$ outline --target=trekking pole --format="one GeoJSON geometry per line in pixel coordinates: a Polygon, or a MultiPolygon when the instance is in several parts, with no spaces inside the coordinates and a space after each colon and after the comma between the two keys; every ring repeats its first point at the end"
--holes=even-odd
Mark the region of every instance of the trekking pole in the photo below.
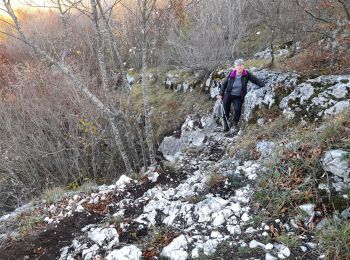
{"type": "Polygon", "coordinates": [[[225,119],[228,127],[228,129],[230,129],[230,125],[228,119],[223,105],[223,101],[221,99],[221,104],[222,112],[224,116],[224,121],[225,119]]]}

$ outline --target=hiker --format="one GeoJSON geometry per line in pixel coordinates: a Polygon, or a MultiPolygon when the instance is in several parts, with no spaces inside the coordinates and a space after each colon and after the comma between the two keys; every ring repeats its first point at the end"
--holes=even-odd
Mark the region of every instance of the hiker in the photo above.
{"type": "Polygon", "coordinates": [[[223,83],[220,89],[219,94],[217,97],[218,99],[223,101],[223,131],[225,132],[229,130],[229,128],[227,120],[229,120],[230,111],[231,103],[233,103],[235,113],[233,121],[234,123],[233,127],[238,131],[238,124],[242,111],[242,107],[245,97],[247,93],[247,88],[248,80],[260,87],[264,87],[264,83],[257,78],[250,72],[244,68],[244,63],[243,59],[238,59],[234,62],[235,68],[230,73],[223,83]]]}

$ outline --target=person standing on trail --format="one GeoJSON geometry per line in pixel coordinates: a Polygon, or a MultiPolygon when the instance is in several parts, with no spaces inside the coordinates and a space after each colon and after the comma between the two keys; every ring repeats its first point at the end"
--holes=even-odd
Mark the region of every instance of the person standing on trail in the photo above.
{"type": "Polygon", "coordinates": [[[242,107],[245,97],[247,94],[247,90],[248,80],[260,87],[264,87],[264,83],[254,76],[252,73],[245,69],[243,59],[238,59],[234,62],[235,68],[230,73],[223,83],[220,89],[219,94],[217,98],[223,102],[223,131],[225,132],[229,130],[228,122],[230,113],[231,104],[233,103],[234,109],[234,118],[233,120],[235,129],[238,130],[238,124],[242,111],[242,107]]]}

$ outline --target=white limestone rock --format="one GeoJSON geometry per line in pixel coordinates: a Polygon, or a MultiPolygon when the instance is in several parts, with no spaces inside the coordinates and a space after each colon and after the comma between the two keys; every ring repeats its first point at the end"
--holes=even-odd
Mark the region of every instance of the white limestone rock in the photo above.
{"type": "Polygon", "coordinates": [[[96,244],[94,244],[94,245],[87,249],[84,249],[82,253],[82,256],[84,260],[89,260],[93,259],[93,258],[97,253],[99,250],[99,246],[96,244]]]}
{"type": "Polygon", "coordinates": [[[167,136],[169,137],[165,137],[159,147],[159,151],[161,151],[166,159],[169,161],[174,162],[180,157],[181,153],[181,140],[172,136],[167,136]]]}
{"type": "Polygon", "coordinates": [[[174,239],[168,246],[164,247],[161,253],[162,258],[163,257],[166,257],[172,260],[185,260],[188,258],[187,247],[188,249],[188,244],[187,239],[184,235],[180,235],[180,236],[174,239]]]}
{"type": "Polygon", "coordinates": [[[265,245],[265,249],[268,250],[274,249],[272,248],[274,247],[273,244],[269,243],[265,245]]]}
{"type": "Polygon", "coordinates": [[[192,148],[201,146],[202,145],[203,145],[206,139],[206,135],[200,130],[196,130],[198,131],[184,132],[183,132],[180,139],[181,139],[181,148],[183,149],[188,147],[192,147],[192,148]]]}
{"type": "Polygon", "coordinates": [[[265,119],[263,118],[259,118],[257,121],[258,126],[263,126],[265,123],[265,119]]]}
{"type": "Polygon", "coordinates": [[[225,218],[223,214],[217,214],[212,223],[213,226],[216,227],[222,226],[225,222],[225,218]]]}
{"type": "Polygon", "coordinates": [[[257,151],[260,152],[261,156],[263,157],[267,157],[271,155],[275,150],[276,148],[276,144],[274,142],[266,141],[261,141],[257,143],[256,146],[257,151]]]}
{"type": "Polygon", "coordinates": [[[203,242],[202,249],[204,254],[209,256],[210,255],[214,254],[216,251],[217,246],[219,245],[219,241],[214,239],[211,239],[209,240],[204,243],[203,242]]]}
{"type": "Polygon", "coordinates": [[[112,239],[115,239],[115,237],[118,237],[118,233],[116,229],[114,228],[97,228],[88,232],[88,238],[96,243],[101,246],[105,243],[106,239],[108,241],[112,239]]]}
{"type": "Polygon", "coordinates": [[[246,213],[243,213],[242,217],[241,215],[241,220],[244,222],[246,222],[250,220],[251,219],[249,215],[247,214],[249,213],[244,212],[246,213]]]}
{"type": "Polygon", "coordinates": [[[322,162],[323,164],[324,170],[328,171],[339,177],[344,178],[342,179],[346,182],[350,182],[349,173],[350,175],[350,152],[345,151],[341,150],[334,150],[330,151],[327,151],[324,157],[322,162]]]}
{"type": "Polygon", "coordinates": [[[266,253],[265,260],[276,260],[279,259],[275,257],[269,253],[266,253]]]}
{"type": "Polygon", "coordinates": [[[230,234],[233,235],[238,235],[242,233],[241,228],[239,225],[227,225],[226,227],[230,234]]]}
{"type": "Polygon", "coordinates": [[[308,251],[308,248],[304,246],[300,246],[300,248],[304,253],[308,251]]]}
{"type": "Polygon", "coordinates": [[[289,107],[289,102],[299,100],[297,104],[298,105],[302,105],[306,104],[306,100],[307,101],[314,95],[315,91],[313,86],[307,83],[303,83],[299,85],[291,94],[284,98],[282,100],[280,103],[280,108],[283,109],[288,109],[289,107]]]}
{"type": "Polygon", "coordinates": [[[203,116],[201,119],[201,123],[203,127],[204,131],[211,133],[217,126],[217,124],[213,117],[210,115],[206,116],[203,116]]]}
{"type": "Polygon", "coordinates": [[[210,86],[210,96],[211,98],[215,98],[218,94],[219,96],[220,86],[221,86],[220,83],[214,80],[210,86]]]}
{"type": "Polygon", "coordinates": [[[221,198],[215,197],[210,197],[196,204],[194,211],[197,216],[199,217],[198,221],[199,223],[206,222],[210,221],[211,219],[210,215],[214,212],[218,211],[222,209],[229,203],[228,201],[221,198]]]}
{"type": "Polygon", "coordinates": [[[126,74],[127,81],[129,85],[132,85],[134,83],[135,79],[136,78],[128,74],[126,74]]]}
{"type": "Polygon", "coordinates": [[[291,254],[290,249],[286,246],[282,244],[274,244],[275,248],[279,251],[278,254],[278,258],[280,259],[284,259],[288,258],[291,254]]]}
{"type": "Polygon", "coordinates": [[[140,249],[133,245],[129,245],[131,246],[125,246],[122,248],[118,250],[114,250],[107,255],[106,260],[137,260],[141,259],[142,253],[142,252],[140,249]]]}
{"type": "Polygon", "coordinates": [[[324,111],[324,115],[329,116],[335,115],[340,113],[342,112],[350,109],[350,102],[347,100],[337,102],[337,103],[331,107],[330,107],[324,111]]]}
{"type": "Polygon", "coordinates": [[[46,217],[45,216],[44,221],[47,222],[49,224],[51,224],[54,220],[52,218],[46,217]]]}
{"type": "Polygon", "coordinates": [[[159,178],[159,173],[152,171],[150,171],[145,174],[150,181],[153,182],[157,182],[158,176],[159,178]]]}
{"type": "Polygon", "coordinates": [[[84,207],[83,207],[80,205],[78,205],[75,210],[77,212],[83,212],[85,210],[84,207]]]}
{"type": "Polygon", "coordinates": [[[311,217],[314,213],[315,205],[313,204],[304,204],[297,207],[306,213],[311,217]]]}
{"type": "Polygon", "coordinates": [[[65,247],[61,249],[60,248],[60,252],[61,252],[59,260],[66,260],[68,256],[69,247],[67,246],[65,247]]]}
{"type": "Polygon", "coordinates": [[[213,238],[222,238],[222,234],[221,236],[220,232],[216,231],[212,231],[210,237],[213,238]]]}
{"type": "Polygon", "coordinates": [[[122,175],[115,184],[118,190],[124,190],[127,185],[128,184],[132,182],[132,179],[125,175],[122,175]]]}
{"type": "Polygon", "coordinates": [[[350,207],[346,209],[341,212],[341,218],[344,220],[350,220],[350,207]]]}
{"type": "Polygon", "coordinates": [[[252,240],[249,244],[249,248],[253,248],[251,249],[255,248],[260,247],[263,249],[265,249],[265,244],[262,243],[255,240],[252,240]]]}

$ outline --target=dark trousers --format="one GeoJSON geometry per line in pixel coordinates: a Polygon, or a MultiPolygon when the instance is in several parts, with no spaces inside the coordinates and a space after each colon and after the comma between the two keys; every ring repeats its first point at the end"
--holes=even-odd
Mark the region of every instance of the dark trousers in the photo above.
{"type": "MultiPolygon", "coordinates": [[[[243,103],[241,97],[239,96],[234,96],[229,94],[225,94],[223,98],[223,107],[228,121],[229,119],[231,105],[233,102],[234,109],[235,115],[234,113],[234,118],[233,120],[235,124],[238,124],[242,111],[242,107],[243,103]]],[[[223,115],[223,116],[226,122],[226,120],[225,115],[223,115]]]]}

